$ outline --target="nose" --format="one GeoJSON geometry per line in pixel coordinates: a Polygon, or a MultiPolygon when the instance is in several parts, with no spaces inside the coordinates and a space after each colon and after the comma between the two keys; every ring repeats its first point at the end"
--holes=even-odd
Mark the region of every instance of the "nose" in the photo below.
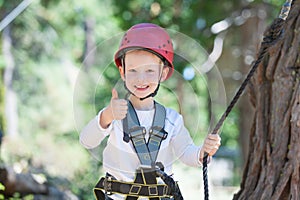
{"type": "Polygon", "coordinates": [[[145,81],[145,77],[146,79],[145,73],[142,72],[138,73],[138,74],[136,78],[138,79],[135,81],[144,82],[145,81]]]}

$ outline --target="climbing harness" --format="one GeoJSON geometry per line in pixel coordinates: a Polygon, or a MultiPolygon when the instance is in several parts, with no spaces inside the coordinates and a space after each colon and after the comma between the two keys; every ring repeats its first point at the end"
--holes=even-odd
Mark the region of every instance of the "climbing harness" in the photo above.
{"type": "Polygon", "coordinates": [[[152,166],[156,159],[162,140],[166,139],[168,133],[164,131],[164,126],[166,115],[165,109],[162,105],[155,102],[155,111],[152,126],[149,131],[149,140],[147,144],[145,137],[146,133],[146,128],[141,126],[140,125],[137,115],[130,101],[128,101],[128,113],[126,117],[123,121],[123,126],[124,136],[123,140],[127,143],[129,138],[130,138],[140,161],[142,165],[148,166],[152,166]]]}
{"type": "MultiPolygon", "coordinates": [[[[281,39],[283,32],[283,26],[286,19],[287,18],[292,5],[293,0],[287,0],[282,7],[279,17],[275,19],[271,25],[267,30],[265,33],[260,49],[257,59],[238,90],[225,111],[219,120],[212,132],[212,134],[218,134],[219,130],[223,124],[226,118],[231,111],[234,106],[245,89],[250,80],[258,66],[260,64],[264,57],[267,52],[268,48],[275,44],[275,43],[281,39]]],[[[209,200],[208,182],[207,169],[207,165],[208,155],[206,152],[203,159],[203,168],[202,166],[203,171],[204,193],[204,198],[205,200],[209,200]]]]}
{"type": "Polygon", "coordinates": [[[137,200],[139,196],[145,196],[152,200],[167,199],[183,200],[178,184],[168,175],[163,171],[164,167],[162,163],[156,161],[159,149],[160,149],[161,143],[166,138],[168,134],[164,129],[166,114],[165,107],[155,101],[155,110],[152,125],[149,131],[149,136],[148,143],[145,138],[146,132],[146,128],[141,126],[134,108],[130,101],[128,101],[128,111],[126,116],[123,120],[123,133],[124,131],[123,141],[127,143],[131,141],[137,155],[141,164],[141,165],[136,171],[136,176],[133,182],[127,182],[119,181],[109,174],[106,174],[106,178],[101,178],[94,189],[95,196],[100,200],[109,199],[108,195],[115,193],[127,195],[126,200],[137,200]],[[163,180],[165,184],[157,184],[157,177],[159,177],[163,180]]]}

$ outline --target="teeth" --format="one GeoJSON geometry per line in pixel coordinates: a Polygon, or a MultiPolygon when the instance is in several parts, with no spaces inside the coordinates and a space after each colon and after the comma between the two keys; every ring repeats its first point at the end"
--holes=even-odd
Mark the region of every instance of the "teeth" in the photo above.
{"type": "Polygon", "coordinates": [[[144,89],[148,87],[146,86],[136,86],[136,88],[140,89],[144,89]]]}

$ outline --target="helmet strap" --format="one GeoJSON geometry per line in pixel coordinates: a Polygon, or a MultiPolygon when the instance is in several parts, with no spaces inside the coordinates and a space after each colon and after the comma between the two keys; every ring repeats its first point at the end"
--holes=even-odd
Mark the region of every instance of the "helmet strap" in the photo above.
{"type": "Polygon", "coordinates": [[[140,101],[147,99],[147,98],[156,96],[158,92],[160,85],[160,83],[159,83],[154,92],[145,97],[139,99],[142,100],[140,101]]]}
{"type": "MultiPolygon", "coordinates": [[[[140,98],[138,98],[142,101],[150,97],[153,97],[157,95],[160,85],[160,82],[154,92],[144,97],[140,98]]],[[[136,95],[132,92],[130,91],[126,85],[125,80],[124,82],[124,87],[128,92],[129,93],[125,96],[128,97],[130,94],[136,97],[136,95]]]]}

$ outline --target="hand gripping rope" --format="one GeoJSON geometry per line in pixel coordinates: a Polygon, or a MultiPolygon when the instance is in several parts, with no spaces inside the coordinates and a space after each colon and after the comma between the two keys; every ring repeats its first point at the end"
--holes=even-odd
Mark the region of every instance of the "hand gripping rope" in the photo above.
{"type": "MultiPolygon", "coordinates": [[[[279,17],[274,20],[270,27],[266,30],[260,49],[257,60],[256,60],[248,74],[233,98],[230,103],[226,110],[223,114],[218,122],[212,132],[212,134],[218,134],[219,129],[220,129],[229,113],[230,113],[232,109],[238,100],[245,89],[250,80],[258,66],[260,64],[264,57],[269,47],[270,47],[275,44],[279,39],[280,41],[283,31],[283,26],[286,19],[287,18],[292,5],[293,0],[287,0],[282,7],[279,17]]],[[[207,171],[207,165],[208,155],[206,152],[203,159],[203,171],[204,193],[204,198],[205,200],[209,200],[208,180],[207,171]]]]}

